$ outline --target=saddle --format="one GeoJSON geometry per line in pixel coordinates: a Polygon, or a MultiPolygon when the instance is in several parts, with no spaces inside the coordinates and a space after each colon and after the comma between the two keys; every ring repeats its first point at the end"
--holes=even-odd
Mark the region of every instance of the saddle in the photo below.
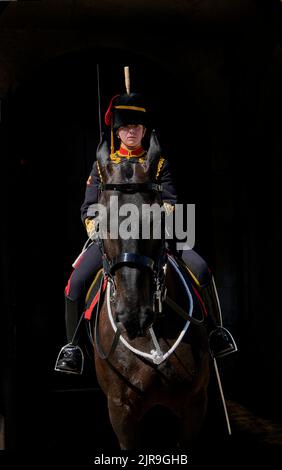
{"type": "MultiPolygon", "coordinates": [[[[89,288],[86,296],[85,303],[84,318],[87,320],[91,320],[92,314],[98,302],[100,293],[100,289],[103,277],[103,269],[101,268],[96,274],[89,288]]],[[[106,287],[106,281],[105,279],[102,286],[102,290],[104,291],[106,287]]]]}

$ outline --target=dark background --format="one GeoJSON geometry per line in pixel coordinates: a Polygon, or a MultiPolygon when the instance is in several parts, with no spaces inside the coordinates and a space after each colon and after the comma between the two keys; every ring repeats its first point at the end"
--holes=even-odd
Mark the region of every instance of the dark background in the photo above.
{"type": "Polygon", "coordinates": [[[175,9],[173,16],[166,10],[144,12],[136,19],[131,12],[83,15],[83,10],[73,10],[71,17],[62,15],[67,2],[50,3],[47,18],[34,6],[49,2],[19,2],[16,6],[3,1],[0,29],[1,42],[0,55],[3,70],[0,131],[2,176],[1,298],[3,307],[1,335],[2,408],[6,421],[6,449],[26,451],[41,449],[63,453],[67,447],[88,453],[108,443],[109,448],[116,449],[116,442],[109,429],[102,395],[92,372],[90,358],[83,377],[63,377],[52,372],[58,349],[65,342],[63,290],[71,271],[71,265],[86,239],[79,211],[84,196],[85,184],[95,156],[99,135],[96,64],[100,63],[101,105],[103,115],[112,96],[124,90],[123,65],[130,65],[132,89],[144,93],[148,98],[164,154],[170,160],[181,200],[196,204],[196,249],[207,261],[215,275],[222,303],[225,323],[237,340],[240,351],[220,364],[227,397],[247,407],[254,415],[279,423],[282,419],[281,398],[282,394],[281,275],[281,156],[282,151],[281,118],[282,96],[281,6],[279,2],[250,2],[250,11],[219,12],[216,18],[199,3],[199,18],[175,9]]]}

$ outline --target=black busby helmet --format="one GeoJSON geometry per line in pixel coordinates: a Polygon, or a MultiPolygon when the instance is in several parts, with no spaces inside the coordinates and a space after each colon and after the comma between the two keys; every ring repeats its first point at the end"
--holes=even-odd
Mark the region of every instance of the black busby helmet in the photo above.
{"type": "Polygon", "coordinates": [[[112,125],[114,130],[116,130],[120,127],[132,124],[141,124],[146,127],[148,124],[148,117],[147,108],[144,99],[141,94],[137,93],[132,93],[128,94],[126,93],[121,95],[117,95],[113,97],[111,101],[105,116],[105,121],[106,125],[112,125]]]}
{"type": "Polygon", "coordinates": [[[126,94],[117,95],[113,97],[106,112],[105,117],[105,122],[107,126],[111,126],[111,153],[114,153],[114,143],[113,130],[116,130],[120,127],[132,124],[141,124],[146,127],[147,127],[149,123],[148,118],[148,114],[146,105],[144,99],[141,94],[137,93],[124,93],[126,94]]]}

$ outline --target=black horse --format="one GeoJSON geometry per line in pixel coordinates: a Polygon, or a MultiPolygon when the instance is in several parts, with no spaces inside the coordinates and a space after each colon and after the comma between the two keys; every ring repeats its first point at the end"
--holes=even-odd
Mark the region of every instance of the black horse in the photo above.
{"type": "MultiPolygon", "coordinates": [[[[195,312],[200,306],[191,284],[187,287],[183,280],[184,275],[178,267],[173,256],[167,256],[163,237],[143,239],[138,238],[118,239],[111,239],[109,225],[107,222],[103,239],[98,241],[104,254],[104,271],[107,282],[106,295],[101,303],[97,317],[95,336],[95,362],[98,381],[107,398],[110,421],[122,449],[134,449],[142,447],[139,429],[147,413],[160,406],[166,409],[176,418],[177,426],[173,431],[180,445],[187,446],[199,432],[203,424],[207,407],[207,390],[210,373],[210,362],[206,329],[200,321],[198,325],[192,323],[195,312]],[[186,312],[183,317],[171,309],[177,305],[180,313],[186,312]]],[[[100,201],[110,212],[111,196],[117,195],[119,208],[124,204],[131,203],[141,210],[142,204],[162,204],[160,188],[155,181],[156,168],[160,157],[160,150],[155,134],[152,133],[147,159],[142,163],[127,162],[116,164],[110,160],[106,141],[100,144],[97,155],[102,180],[100,201]]],[[[122,216],[118,217],[118,224],[122,223],[122,216]]],[[[135,224],[141,224],[142,215],[135,224]]]]}

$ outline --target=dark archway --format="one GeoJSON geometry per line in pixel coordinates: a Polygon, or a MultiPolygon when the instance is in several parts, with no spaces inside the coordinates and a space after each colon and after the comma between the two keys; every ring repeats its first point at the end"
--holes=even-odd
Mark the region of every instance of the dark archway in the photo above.
{"type": "MultiPolygon", "coordinates": [[[[156,119],[165,153],[175,164],[174,171],[182,199],[197,203],[197,242],[199,251],[206,257],[217,275],[228,326],[235,327],[241,351],[225,374],[230,391],[259,411],[276,418],[281,393],[280,352],[281,326],[279,301],[275,295],[268,295],[274,284],[278,292],[281,252],[279,245],[281,231],[279,216],[281,209],[281,196],[278,171],[281,146],[279,106],[281,95],[279,84],[281,73],[281,50],[274,37],[259,39],[258,30],[255,35],[237,38],[191,38],[165,60],[160,56],[142,56],[120,50],[106,49],[100,50],[90,49],[61,56],[32,71],[29,78],[21,82],[8,101],[10,173],[19,186],[12,194],[12,204],[7,216],[16,212],[16,223],[22,228],[15,263],[19,288],[16,293],[18,326],[18,351],[25,351],[26,368],[18,354],[17,372],[20,378],[19,387],[33,411],[31,424],[21,446],[33,439],[43,447],[46,442],[46,437],[53,425],[51,409],[54,401],[42,411],[50,427],[41,427],[36,411],[49,395],[53,381],[51,369],[52,357],[64,336],[62,292],[71,264],[84,240],[84,235],[79,216],[79,208],[83,195],[85,182],[96,150],[98,131],[96,85],[96,62],[101,62],[102,106],[123,86],[121,63],[132,64],[132,82],[149,95],[156,110],[156,119]],[[273,256],[262,256],[261,246],[274,251],[273,256]],[[261,207],[266,215],[266,225],[261,226],[261,207]],[[262,191],[267,181],[272,183],[270,192],[262,191]],[[273,279],[265,276],[269,265],[274,275],[273,279]],[[34,346],[39,352],[34,360],[34,346]],[[261,164],[267,156],[268,165],[261,164]]],[[[14,244],[19,241],[13,218],[9,228],[14,244]]],[[[69,420],[70,402],[64,416],[69,420]]],[[[55,448],[58,442],[48,441],[55,448]]],[[[65,386],[64,379],[57,386],[65,386]]],[[[25,410],[23,401],[18,405],[25,410]]]]}

